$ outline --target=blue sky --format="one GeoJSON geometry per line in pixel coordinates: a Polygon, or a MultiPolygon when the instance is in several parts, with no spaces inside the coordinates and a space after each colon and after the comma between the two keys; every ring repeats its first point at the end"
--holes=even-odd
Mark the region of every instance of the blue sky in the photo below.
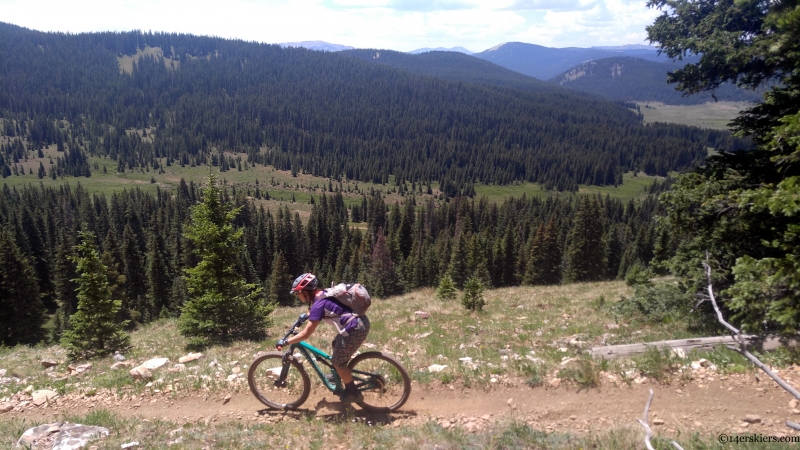
{"type": "Polygon", "coordinates": [[[504,42],[518,41],[553,47],[582,47],[633,44],[645,44],[645,26],[651,24],[659,12],[645,7],[645,0],[508,0],[483,1],[463,0],[224,0],[76,0],[67,2],[48,0],[0,0],[0,20],[36,30],[73,32],[144,30],[188,33],[271,43],[320,40],[360,48],[379,48],[408,51],[423,47],[448,47],[460,46],[478,52],[504,42]]]}

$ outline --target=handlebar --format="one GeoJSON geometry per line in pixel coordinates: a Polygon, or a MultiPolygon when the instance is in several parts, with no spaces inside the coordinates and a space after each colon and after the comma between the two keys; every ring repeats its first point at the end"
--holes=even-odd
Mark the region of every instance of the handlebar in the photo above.
{"type": "MultiPolygon", "coordinates": [[[[295,322],[289,329],[282,339],[282,340],[286,340],[290,335],[296,335],[297,333],[296,328],[301,325],[306,321],[307,321],[309,316],[308,313],[302,313],[295,322]]],[[[278,350],[281,351],[283,347],[278,347],[278,350]]]]}

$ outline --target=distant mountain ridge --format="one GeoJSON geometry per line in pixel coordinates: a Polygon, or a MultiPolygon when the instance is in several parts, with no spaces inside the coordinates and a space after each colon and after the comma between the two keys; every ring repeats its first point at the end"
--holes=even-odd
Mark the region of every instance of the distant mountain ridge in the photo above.
{"type": "Polygon", "coordinates": [[[288,42],[277,44],[284,48],[289,47],[300,47],[318,51],[324,51],[335,52],[354,49],[354,47],[343,45],[330,43],[323,41],[303,41],[299,42],[288,42]]]}
{"type": "Polygon", "coordinates": [[[406,52],[412,54],[417,54],[435,51],[456,52],[471,55],[475,53],[465,48],[460,46],[448,48],[441,47],[433,48],[422,48],[406,52]]]}
{"type": "Polygon", "coordinates": [[[668,61],[667,56],[659,55],[656,48],[639,48],[639,46],[607,47],[613,50],[595,47],[589,48],[551,48],[538,45],[518,42],[507,42],[478,53],[473,54],[472,56],[489,61],[511,70],[543,80],[547,80],[571,68],[589,61],[618,56],[626,56],[635,57],[651,61],[668,61]]]}
{"type": "Polygon", "coordinates": [[[527,76],[474,57],[453,51],[433,51],[416,54],[412,54],[388,50],[362,49],[352,49],[340,53],[371,63],[388,66],[422,75],[432,76],[450,81],[457,81],[512,88],[527,91],[561,91],[559,87],[535,78],[527,76]]]}
{"type": "MultiPolygon", "coordinates": [[[[686,96],[675,90],[675,84],[667,84],[667,72],[678,70],[683,65],[671,62],[655,62],[633,57],[612,57],[580,64],[548,80],[563,87],[624,101],[656,101],[674,105],[702,104],[714,100],[710,93],[704,93],[686,96]]],[[[726,83],[715,92],[717,99],[727,101],[746,101],[753,102],[762,98],[760,93],[741,89],[726,83]]]]}

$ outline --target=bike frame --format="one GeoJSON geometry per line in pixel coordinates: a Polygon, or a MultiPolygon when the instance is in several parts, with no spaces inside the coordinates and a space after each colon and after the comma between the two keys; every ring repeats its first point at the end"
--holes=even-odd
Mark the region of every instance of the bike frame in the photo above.
{"type": "MultiPolygon", "coordinates": [[[[331,363],[331,356],[319,349],[308,343],[302,341],[296,344],[292,344],[289,351],[285,354],[284,358],[292,357],[295,349],[304,356],[316,373],[326,388],[335,394],[342,393],[343,389],[340,378],[331,363]],[[319,363],[335,371],[336,374],[334,383],[330,383],[326,378],[322,369],[319,363]]],[[[376,387],[371,380],[374,375],[367,372],[352,370],[352,375],[358,390],[368,390],[376,387]]],[[[280,380],[284,380],[290,364],[284,360],[280,380]]]]}
{"type": "MultiPolygon", "coordinates": [[[[284,353],[281,372],[276,384],[280,384],[285,382],[289,367],[288,358],[293,358],[294,350],[298,350],[310,363],[316,373],[326,388],[335,394],[342,394],[344,390],[337,372],[330,361],[332,357],[323,351],[303,341],[293,344],[291,344],[288,351],[284,353]],[[327,380],[318,362],[332,370],[335,375],[335,382],[331,383],[327,380]]],[[[352,374],[357,390],[367,390],[378,387],[373,381],[376,376],[367,372],[352,370],[352,374]]],[[[297,320],[284,336],[284,340],[291,335],[297,335],[296,328],[308,319],[308,314],[303,313],[297,320]]]]}

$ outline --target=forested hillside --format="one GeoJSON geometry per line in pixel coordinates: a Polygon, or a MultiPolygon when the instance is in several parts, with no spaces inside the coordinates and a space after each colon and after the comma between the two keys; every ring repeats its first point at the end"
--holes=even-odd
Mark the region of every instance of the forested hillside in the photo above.
{"type": "MultiPolygon", "coordinates": [[[[576,190],[578,184],[617,185],[626,171],[638,170],[661,175],[694,167],[704,159],[708,148],[731,149],[737,145],[729,134],[672,125],[642,125],[640,117],[624,105],[556,89],[531,92],[480,83],[474,78],[456,82],[356,60],[353,56],[206,37],[138,32],[82,34],[41,33],[6,24],[0,24],[0,131],[12,140],[3,145],[0,171],[5,177],[14,173],[17,160],[35,156],[43,145],[54,144],[65,151],[59,175],[86,176],[90,171],[87,155],[104,155],[118,161],[118,170],[174,164],[189,165],[220,163],[222,151],[246,154],[249,162],[328,177],[384,182],[392,175],[403,181],[439,181],[449,196],[470,192],[473,182],[505,184],[517,180],[539,182],[549,189],[576,190]]],[[[442,70],[431,70],[430,75],[441,75],[442,70]]]]}
{"type": "MultiPolygon", "coordinates": [[[[564,87],[624,101],[654,101],[672,105],[696,105],[716,100],[709,91],[688,96],[676,90],[674,84],[667,84],[668,72],[679,70],[683,65],[670,62],[655,62],[633,57],[613,57],[583,63],[556,76],[548,81],[564,87]]],[[[728,83],[724,83],[713,94],[719,101],[755,102],[761,99],[763,92],[748,91],[728,83]]]]}
{"type": "MultiPolygon", "coordinates": [[[[386,205],[380,193],[364,196],[360,205],[346,209],[340,192],[315,198],[310,218],[306,224],[287,207],[274,211],[263,209],[240,193],[226,192],[221,199],[242,207],[234,223],[243,229],[244,250],[239,254],[238,271],[250,282],[266,286],[265,302],[292,303],[287,287],[295,275],[309,270],[319,275],[325,286],[332,281],[362,281],[378,296],[385,296],[424,286],[435,286],[442,275],[449,274],[460,288],[473,275],[491,287],[613,279],[636,264],[647,264],[653,256],[654,243],[659,240],[651,219],[660,207],[652,196],[639,207],[615,199],[583,196],[562,196],[545,199],[511,199],[501,204],[459,197],[449,202],[418,201],[411,195],[402,203],[386,205]],[[349,217],[365,222],[361,229],[347,226],[349,217]]],[[[110,196],[90,195],[83,187],[3,189],[0,195],[0,244],[4,255],[21,255],[0,270],[6,272],[12,267],[30,267],[27,275],[16,281],[40,292],[46,309],[57,311],[54,332],[57,337],[77,307],[75,254],[79,231],[90,231],[96,236],[114,298],[122,300],[123,317],[144,323],[162,316],[177,316],[187,298],[183,269],[196,266],[198,259],[185,235],[190,207],[200,201],[199,185],[182,182],[176,196],[162,190],[155,195],[133,190],[110,196]]],[[[17,299],[8,291],[0,299],[29,319],[39,303],[36,294],[17,299]]],[[[42,333],[27,332],[1,336],[5,345],[28,342],[42,333]]]]}

